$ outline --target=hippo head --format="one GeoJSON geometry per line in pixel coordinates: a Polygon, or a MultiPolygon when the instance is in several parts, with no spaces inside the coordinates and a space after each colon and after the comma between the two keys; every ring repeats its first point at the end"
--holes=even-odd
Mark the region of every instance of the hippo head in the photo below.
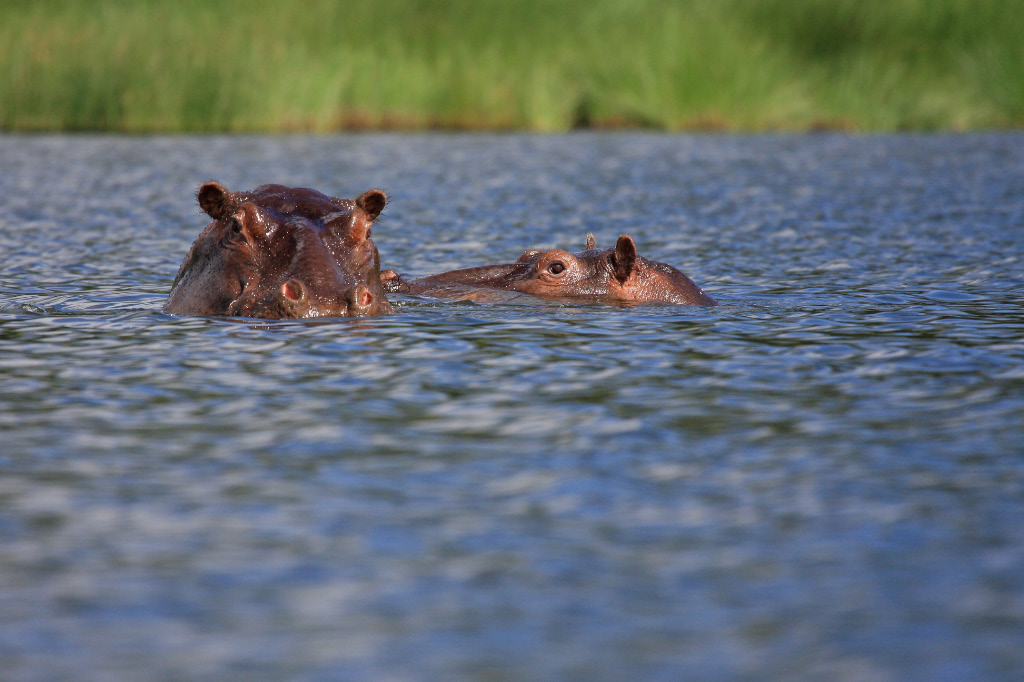
{"type": "Polygon", "coordinates": [[[633,239],[627,235],[620,236],[612,249],[596,249],[593,235],[588,235],[585,249],[574,254],[558,249],[545,251],[529,249],[516,262],[529,267],[510,278],[511,289],[543,298],[590,298],[607,302],[653,302],[683,304],[716,305],[717,303],[684,274],[672,266],[639,256],[633,239]]]}
{"type": "Polygon", "coordinates": [[[232,315],[273,319],[337,316],[363,316],[393,312],[380,285],[378,251],[371,237],[372,223],[385,207],[386,195],[379,190],[369,190],[355,200],[333,198],[311,189],[264,185],[250,192],[230,192],[214,181],[203,185],[197,194],[200,207],[213,220],[199,235],[182,263],[163,311],[178,314],[232,315]]]}
{"type": "Polygon", "coordinates": [[[648,260],[638,255],[633,238],[621,235],[613,249],[597,249],[592,235],[588,235],[585,249],[574,254],[560,249],[527,251],[514,263],[478,267],[452,271],[405,282],[399,276],[385,273],[385,285],[392,291],[439,295],[444,297],[457,296],[469,289],[478,290],[484,288],[511,290],[543,298],[566,300],[587,300],[606,303],[652,302],[714,306],[717,302],[680,271],[666,264],[648,260]]]}

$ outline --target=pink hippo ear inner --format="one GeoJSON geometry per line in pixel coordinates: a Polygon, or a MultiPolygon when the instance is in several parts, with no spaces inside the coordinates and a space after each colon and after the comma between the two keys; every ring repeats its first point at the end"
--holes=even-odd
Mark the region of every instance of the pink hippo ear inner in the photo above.
{"type": "Polygon", "coordinates": [[[357,198],[355,202],[356,206],[363,211],[371,222],[376,219],[383,210],[387,201],[387,197],[385,193],[378,189],[372,189],[364,193],[357,198]]]}
{"type": "Polygon", "coordinates": [[[216,221],[222,218],[229,212],[231,206],[231,195],[229,191],[217,182],[209,182],[202,185],[197,193],[197,199],[200,206],[205,213],[216,221]]]}
{"type": "Polygon", "coordinates": [[[637,256],[636,248],[632,238],[627,235],[621,235],[616,244],[612,257],[612,262],[616,279],[623,284],[631,275],[635,267],[637,256]]]}

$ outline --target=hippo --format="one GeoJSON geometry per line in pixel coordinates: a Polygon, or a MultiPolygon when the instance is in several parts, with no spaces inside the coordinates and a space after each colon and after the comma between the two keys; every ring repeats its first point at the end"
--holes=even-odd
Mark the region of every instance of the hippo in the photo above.
{"type": "Polygon", "coordinates": [[[371,227],[388,200],[383,191],[373,188],[353,200],[330,197],[312,189],[269,184],[250,191],[231,192],[215,181],[201,185],[197,195],[199,206],[213,221],[202,231],[183,260],[163,310],[167,313],[189,315],[223,315],[277,319],[350,316],[359,317],[394,312],[381,285],[378,251],[371,237],[371,227]]]}
{"type": "Polygon", "coordinates": [[[558,249],[545,251],[534,249],[525,252],[513,263],[466,268],[409,280],[389,270],[382,272],[383,286],[387,292],[423,295],[438,298],[482,300],[499,300],[487,293],[495,290],[514,291],[542,298],[566,301],[586,301],[606,303],[664,303],[715,306],[717,302],[680,271],[666,264],[649,260],[638,255],[633,239],[627,235],[620,236],[614,248],[597,250],[593,235],[588,234],[585,249],[574,254],[558,249]]]}

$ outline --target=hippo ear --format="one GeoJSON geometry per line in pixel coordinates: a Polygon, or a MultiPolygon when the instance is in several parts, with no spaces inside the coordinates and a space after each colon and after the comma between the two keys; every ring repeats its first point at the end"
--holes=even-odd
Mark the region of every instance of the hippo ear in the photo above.
{"type": "Polygon", "coordinates": [[[377,188],[366,192],[359,196],[355,202],[356,206],[368,215],[370,221],[375,220],[385,207],[387,201],[387,197],[385,193],[377,188]]]}
{"type": "Polygon", "coordinates": [[[596,248],[596,241],[594,235],[588,232],[586,239],[585,250],[591,250],[596,248]]]}
{"type": "Polygon", "coordinates": [[[209,182],[202,185],[198,191],[197,196],[198,202],[203,211],[208,215],[215,220],[219,220],[227,214],[229,210],[231,202],[231,197],[230,192],[217,182],[209,182]]]}
{"type": "Polygon", "coordinates": [[[614,269],[614,275],[618,281],[624,283],[630,276],[634,270],[637,257],[637,253],[635,244],[630,236],[626,235],[621,235],[616,244],[612,258],[612,262],[614,269]]]}

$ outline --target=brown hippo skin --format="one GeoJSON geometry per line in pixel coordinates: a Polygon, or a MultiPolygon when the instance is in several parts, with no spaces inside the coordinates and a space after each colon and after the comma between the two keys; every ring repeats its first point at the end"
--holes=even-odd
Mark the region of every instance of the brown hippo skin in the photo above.
{"type": "Polygon", "coordinates": [[[487,290],[515,291],[543,298],[569,301],[578,300],[607,303],[665,303],[713,306],[718,303],[680,271],[666,264],[649,260],[638,255],[633,238],[621,235],[613,249],[596,249],[593,235],[588,235],[585,249],[574,254],[558,249],[545,251],[529,249],[514,263],[475,267],[451,271],[407,281],[390,270],[381,275],[387,292],[416,294],[441,298],[488,299],[487,290]]]}
{"type": "Polygon", "coordinates": [[[199,189],[197,196],[200,207],[213,220],[199,235],[184,258],[163,310],[168,313],[190,315],[226,315],[275,319],[373,315],[393,312],[380,283],[379,253],[371,237],[371,226],[386,204],[386,196],[381,190],[369,190],[354,200],[333,198],[308,188],[291,188],[278,185],[263,185],[251,191],[230,192],[217,182],[208,182],[199,189]]]}

